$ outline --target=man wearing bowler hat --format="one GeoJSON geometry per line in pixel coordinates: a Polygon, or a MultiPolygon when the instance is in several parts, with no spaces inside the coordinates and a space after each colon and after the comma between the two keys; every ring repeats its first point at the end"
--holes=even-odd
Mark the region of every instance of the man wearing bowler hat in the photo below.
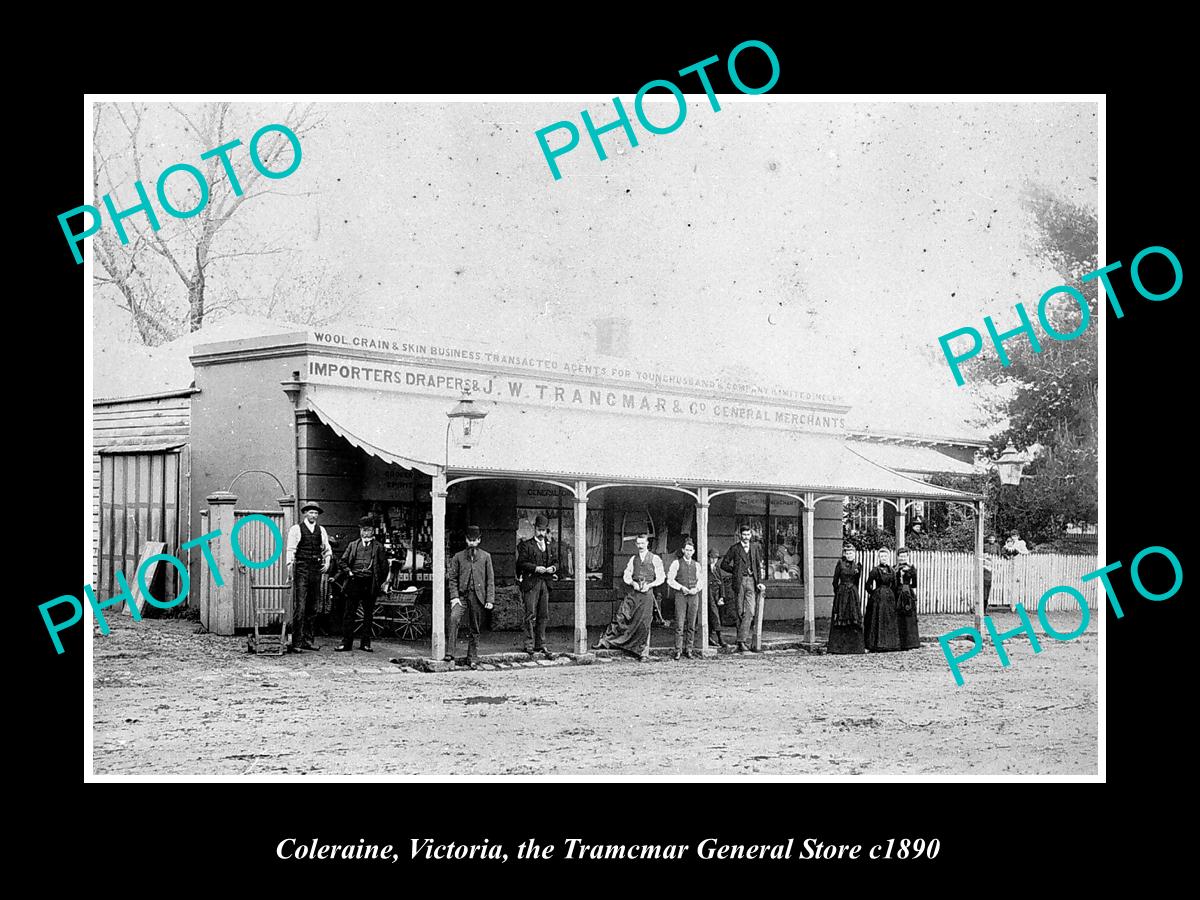
{"type": "Polygon", "coordinates": [[[350,542],[340,561],[348,575],[345,593],[345,607],[341,645],[333,648],[337,651],[351,651],[355,629],[355,615],[360,602],[363,609],[363,631],[360,641],[360,648],[365,651],[372,651],[373,621],[376,595],[388,591],[390,569],[386,552],[381,542],[375,539],[375,520],[369,515],[360,519],[360,538],[350,542]]]}
{"type": "Polygon", "coordinates": [[[310,502],[302,507],[302,522],[293,525],[289,530],[286,543],[286,562],[289,580],[293,587],[293,601],[289,652],[298,652],[302,649],[313,650],[319,649],[313,642],[313,617],[320,598],[322,575],[328,571],[332,558],[332,548],[325,528],[317,524],[318,517],[323,511],[319,505],[310,502]]]}
{"type": "Polygon", "coordinates": [[[467,548],[454,555],[449,564],[447,573],[451,609],[448,621],[446,661],[453,661],[456,653],[458,632],[461,620],[466,615],[469,633],[467,660],[469,668],[478,668],[477,642],[484,609],[492,609],[494,601],[494,572],[490,554],[480,548],[481,532],[479,526],[469,525],[466,530],[467,548]]]}
{"type": "Polygon", "coordinates": [[[557,572],[557,549],[548,537],[549,523],[544,515],[538,514],[534,521],[535,536],[519,543],[517,558],[517,572],[521,580],[525,613],[525,652],[532,654],[541,654],[551,659],[554,655],[545,645],[549,605],[549,581],[557,572]]]}

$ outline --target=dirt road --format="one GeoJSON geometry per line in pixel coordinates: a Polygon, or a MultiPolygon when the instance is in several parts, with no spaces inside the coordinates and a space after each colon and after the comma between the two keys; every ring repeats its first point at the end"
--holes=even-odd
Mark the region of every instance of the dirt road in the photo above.
{"type": "MultiPolygon", "coordinates": [[[[94,762],[96,774],[429,774],[604,775],[615,771],[679,775],[1088,774],[1096,773],[1098,641],[1094,618],[1090,632],[1071,642],[1043,641],[1043,653],[1035,655],[1026,639],[1008,642],[1012,665],[1002,669],[991,647],[964,666],[966,686],[957,688],[937,643],[904,653],[841,657],[791,651],[682,662],[618,660],[601,664],[436,674],[407,673],[389,664],[386,646],[374,654],[333,654],[329,648],[299,656],[259,657],[245,653],[245,639],[194,633],[195,623],[178,620],[114,621],[111,637],[94,637],[94,762]]],[[[921,623],[923,634],[938,634],[968,623],[947,617],[944,622],[921,623]]],[[[1012,628],[1017,619],[1001,613],[997,627],[1012,628]]],[[[1078,619],[1066,616],[1056,627],[1068,632],[1078,619]]]]}

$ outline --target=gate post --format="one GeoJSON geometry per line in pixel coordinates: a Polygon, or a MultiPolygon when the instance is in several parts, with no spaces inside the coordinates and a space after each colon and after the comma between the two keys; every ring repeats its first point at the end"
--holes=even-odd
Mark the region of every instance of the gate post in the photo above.
{"type": "Polygon", "coordinates": [[[216,571],[220,574],[222,583],[218,585],[205,564],[204,568],[207,590],[202,593],[201,624],[211,633],[223,635],[233,635],[235,618],[234,596],[235,564],[230,537],[234,524],[234,506],[237,500],[237,495],[227,491],[216,491],[205,498],[210,506],[209,529],[220,533],[210,544],[216,571]]]}
{"type": "Polygon", "coordinates": [[[280,497],[277,501],[283,512],[283,522],[282,533],[285,539],[292,525],[298,521],[296,517],[296,498],[291,495],[280,497]]]}
{"type": "MultiPolygon", "coordinates": [[[[212,587],[211,579],[206,565],[199,568],[202,575],[198,578],[191,574],[194,570],[191,564],[191,556],[189,551],[188,557],[182,560],[188,566],[191,582],[199,586],[198,600],[190,594],[187,601],[189,606],[194,606],[200,610],[202,622],[206,622],[203,627],[207,628],[206,619],[206,611],[210,602],[212,587]]],[[[210,512],[209,508],[203,508],[199,511],[200,527],[200,534],[208,534],[211,530],[209,526],[210,512]]]]}

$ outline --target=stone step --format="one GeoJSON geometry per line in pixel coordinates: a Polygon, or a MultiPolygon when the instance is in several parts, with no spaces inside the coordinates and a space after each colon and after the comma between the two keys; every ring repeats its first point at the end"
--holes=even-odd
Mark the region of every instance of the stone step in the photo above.
{"type": "MultiPolygon", "coordinates": [[[[553,661],[521,652],[505,652],[479,655],[479,669],[489,671],[507,669],[609,663],[621,660],[636,661],[634,656],[621,650],[609,649],[597,649],[584,654],[556,653],[553,661]]],[[[470,671],[467,666],[426,657],[405,656],[392,658],[388,661],[401,668],[402,672],[429,672],[470,671]]],[[[804,650],[810,653],[821,654],[825,652],[824,642],[809,644],[802,640],[763,641],[763,651],[769,653],[804,650]]],[[[718,656],[735,654],[735,644],[729,643],[724,647],[708,647],[702,654],[704,658],[714,659],[718,656]]],[[[656,647],[649,650],[652,660],[670,659],[674,652],[673,648],[656,647]]]]}

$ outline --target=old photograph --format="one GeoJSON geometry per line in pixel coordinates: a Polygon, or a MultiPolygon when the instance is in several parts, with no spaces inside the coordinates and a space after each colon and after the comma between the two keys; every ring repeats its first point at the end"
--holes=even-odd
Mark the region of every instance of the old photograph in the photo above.
{"type": "Polygon", "coordinates": [[[91,628],[91,765],[94,776],[634,778],[1097,776],[1102,593],[1098,547],[1098,321],[1099,317],[1099,99],[861,99],[706,93],[681,81],[684,98],[662,89],[616,102],[564,99],[126,100],[98,99],[88,107],[94,191],[63,230],[92,292],[92,591],[104,614],[91,628]]]}

